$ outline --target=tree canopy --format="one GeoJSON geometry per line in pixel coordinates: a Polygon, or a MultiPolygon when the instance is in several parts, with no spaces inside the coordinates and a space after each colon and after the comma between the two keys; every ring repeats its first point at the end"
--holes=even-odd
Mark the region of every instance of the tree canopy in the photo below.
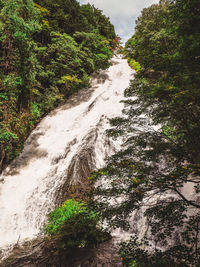
{"type": "Polygon", "coordinates": [[[1,0],[0,23],[0,81],[1,85],[0,92],[0,170],[19,154],[23,147],[25,139],[33,128],[45,114],[61,103],[72,94],[84,87],[89,86],[89,75],[95,71],[109,67],[109,61],[113,53],[115,33],[114,28],[107,17],[103,15],[101,11],[90,5],[84,5],[80,6],[79,2],[75,0],[38,0],[34,2],[31,0],[1,0]]]}
{"type": "Polygon", "coordinates": [[[112,128],[107,133],[114,138],[124,134],[126,140],[121,151],[109,159],[106,167],[93,174],[94,181],[98,179],[104,179],[103,187],[99,186],[96,190],[96,195],[99,196],[97,203],[98,208],[110,224],[110,227],[117,227],[126,228],[130,222],[129,218],[133,211],[143,215],[149,227],[142,240],[138,238],[138,232],[129,243],[123,243],[120,251],[128,266],[188,266],[193,265],[198,266],[200,262],[199,253],[199,194],[200,156],[199,152],[200,136],[200,90],[200,73],[199,56],[200,30],[198,26],[200,22],[200,6],[198,1],[175,0],[173,1],[163,1],[144,10],[138,19],[134,36],[126,44],[125,54],[130,63],[138,62],[138,71],[130,86],[125,92],[124,110],[121,118],[111,119],[112,128]],[[147,242],[154,246],[148,249],[147,242]],[[120,200],[113,203],[113,199],[120,200]],[[142,249],[146,243],[146,250],[142,249]]]}

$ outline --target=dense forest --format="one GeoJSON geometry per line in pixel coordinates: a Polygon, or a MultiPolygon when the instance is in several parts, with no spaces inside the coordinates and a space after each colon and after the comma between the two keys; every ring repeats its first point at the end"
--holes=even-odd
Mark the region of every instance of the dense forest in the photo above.
{"type": "Polygon", "coordinates": [[[81,6],[77,0],[39,0],[34,2],[31,0],[1,0],[0,5],[1,9],[0,14],[0,101],[0,171],[9,162],[18,156],[24,145],[25,140],[30,132],[43,116],[61,103],[72,94],[82,88],[89,86],[89,80],[90,74],[101,69],[105,69],[110,65],[109,60],[112,56],[115,45],[115,33],[114,28],[107,17],[102,14],[102,11],[89,4],[81,6]]]}
{"type": "MultiPolygon", "coordinates": [[[[124,110],[121,118],[111,119],[112,128],[107,133],[115,138],[124,134],[126,138],[126,142],[120,152],[109,159],[105,168],[93,174],[93,179],[107,179],[107,186],[96,189],[96,193],[99,197],[98,207],[102,214],[110,223],[111,228],[115,227],[128,228],[130,221],[129,219],[133,211],[141,211],[148,225],[148,231],[142,240],[138,239],[137,232],[128,243],[123,243],[120,250],[121,255],[124,259],[126,266],[199,266],[200,260],[199,240],[200,206],[198,194],[200,187],[199,177],[200,173],[200,60],[200,4],[198,0],[161,0],[160,3],[145,9],[137,20],[135,34],[127,41],[124,52],[131,66],[135,68],[137,73],[129,88],[125,92],[124,110]],[[123,199],[117,204],[111,206],[110,198],[123,199]]],[[[134,225],[134,221],[130,224],[134,225]]]]}

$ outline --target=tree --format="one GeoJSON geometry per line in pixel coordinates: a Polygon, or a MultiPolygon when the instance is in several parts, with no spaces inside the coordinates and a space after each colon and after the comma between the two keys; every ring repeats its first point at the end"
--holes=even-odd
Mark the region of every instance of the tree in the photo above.
{"type": "Polygon", "coordinates": [[[105,69],[109,67],[110,65],[109,60],[112,57],[113,53],[112,53],[110,48],[109,41],[104,37],[97,32],[90,33],[80,32],[76,32],[73,36],[76,41],[79,45],[80,50],[86,55],[86,58],[90,58],[93,60],[94,70],[101,69],[105,69]]]}
{"type": "Polygon", "coordinates": [[[199,222],[200,218],[198,197],[200,185],[199,181],[200,169],[199,145],[200,129],[199,119],[200,114],[199,97],[199,75],[194,78],[194,73],[199,73],[199,64],[197,60],[199,53],[196,46],[199,41],[199,28],[192,26],[200,20],[198,9],[193,12],[195,1],[161,1],[159,5],[154,5],[142,12],[142,16],[138,19],[135,34],[125,47],[130,49],[125,53],[131,58],[138,61],[141,67],[130,87],[124,92],[127,98],[124,102],[125,106],[122,117],[111,120],[112,129],[108,133],[114,137],[125,134],[126,140],[121,151],[109,159],[105,168],[93,174],[93,179],[104,179],[104,186],[96,188],[96,195],[100,197],[97,202],[98,208],[109,222],[111,227],[128,227],[128,217],[133,211],[143,213],[149,226],[149,230],[142,240],[133,239],[129,244],[124,244],[121,250],[122,256],[127,257],[128,265],[136,259],[137,266],[157,266],[158,260],[165,266],[180,264],[180,266],[199,265],[200,261],[199,254],[199,222]],[[142,250],[141,242],[147,245],[146,241],[153,241],[155,248],[142,250]],[[194,197],[189,196],[185,192],[189,187],[194,197]],[[186,16],[190,13],[195,13],[194,18],[186,16]],[[170,238],[171,245],[167,245],[170,238]]]}
{"type": "Polygon", "coordinates": [[[75,92],[89,85],[89,75],[96,70],[109,66],[108,62],[112,55],[110,48],[112,41],[109,39],[114,33],[113,27],[105,16],[100,11],[95,15],[95,8],[89,5],[85,7],[81,7],[78,1],[74,0],[39,0],[35,2],[27,0],[1,0],[0,5],[1,9],[0,14],[0,119],[0,170],[19,154],[23,147],[26,137],[43,116],[75,92]],[[87,39],[87,35],[97,39],[92,41],[92,46],[87,41],[87,48],[85,42],[85,47],[75,41],[72,35],[77,31],[87,39]],[[106,33],[109,36],[105,37],[99,34],[99,29],[105,26],[97,24],[97,17],[101,17],[105,24],[109,26],[106,33]],[[85,34],[81,31],[88,31],[85,34]]]}
{"type": "Polygon", "coordinates": [[[62,206],[57,208],[48,215],[48,222],[45,228],[45,233],[56,240],[56,243],[59,249],[65,250],[69,253],[71,249],[78,248],[88,247],[92,247],[99,243],[109,239],[110,235],[101,229],[102,228],[98,225],[100,219],[99,215],[92,211],[85,202],[77,201],[73,199],[68,199],[62,206]]]}
{"type": "Polygon", "coordinates": [[[35,78],[35,68],[36,60],[34,52],[35,44],[31,37],[33,33],[39,30],[38,15],[32,1],[23,1],[17,0],[13,1],[9,0],[10,1],[3,2],[3,7],[1,11],[0,18],[2,23],[1,32],[1,40],[3,52],[3,58],[2,56],[3,64],[4,78],[3,82],[6,93],[10,96],[10,87],[12,87],[12,92],[18,95],[17,100],[18,111],[23,107],[28,107],[30,102],[31,96],[31,88],[33,85],[35,78]],[[13,90],[13,85],[17,89],[13,90]]]}
{"type": "Polygon", "coordinates": [[[79,2],[76,0],[46,0],[37,0],[36,3],[43,7],[45,7],[49,12],[46,17],[52,30],[55,31],[62,33],[73,34],[77,29],[76,29],[79,24],[79,20],[80,6],[79,2]]]}
{"type": "Polygon", "coordinates": [[[0,14],[0,51],[1,57],[0,61],[1,65],[0,72],[0,81],[1,85],[0,94],[0,104],[1,108],[0,115],[0,124],[1,128],[0,133],[0,145],[1,149],[0,154],[0,168],[8,161],[12,158],[17,156],[19,147],[21,147],[21,143],[18,137],[26,135],[26,131],[25,128],[29,127],[29,115],[31,107],[32,89],[35,83],[36,68],[37,62],[35,55],[35,49],[36,45],[31,36],[40,29],[37,10],[35,9],[32,1],[15,0],[15,1],[7,0],[9,1],[1,1],[2,8],[0,14]],[[18,120],[18,116],[21,117],[21,121],[18,120]],[[16,132],[17,128],[18,134],[16,132]]]}
{"type": "Polygon", "coordinates": [[[80,6],[79,2],[76,0],[57,0],[59,1],[51,0],[36,0],[37,4],[47,8],[49,12],[46,17],[49,22],[49,24],[53,31],[64,33],[71,35],[77,32],[93,32],[94,30],[98,30],[100,34],[106,38],[111,41],[115,38],[115,34],[114,27],[106,16],[102,14],[102,11],[89,4],[80,6]]]}
{"type": "Polygon", "coordinates": [[[41,46],[38,50],[37,56],[39,60],[42,64],[40,66],[40,70],[37,74],[37,79],[39,83],[38,91],[41,93],[36,97],[37,102],[41,103],[43,111],[50,110],[58,103],[64,99],[72,92],[78,89],[79,82],[84,85],[85,81],[79,80],[82,79],[82,75],[79,75],[78,71],[81,67],[81,62],[78,56],[79,54],[79,50],[76,43],[72,37],[66,34],[62,34],[57,32],[50,32],[50,38],[51,42],[45,47],[41,46]],[[74,80],[75,89],[72,84],[67,87],[63,77],[72,76],[77,75],[78,80],[74,80]],[[48,91],[44,90],[49,87],[48,91]]]}

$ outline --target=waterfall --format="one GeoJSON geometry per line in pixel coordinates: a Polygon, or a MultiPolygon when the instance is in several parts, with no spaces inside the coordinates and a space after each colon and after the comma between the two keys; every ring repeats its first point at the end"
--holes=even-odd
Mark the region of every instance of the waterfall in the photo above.
{"type": "Polygon", "coordinates": [[[81,183],[81,179],[86,179],[90,171],[103,166],[105,157],[109,156],[117,150],[120,144],[119,141],[115,141],[109,140],[104,131],[109,127],[108,119],[120,115],[123,105],[120,101],[123,97],[124,89],[128,87],[130,81],[133,75],[133,70],[128,66],[127,61],[119,56],[112,58],[112,66],[107,70],[102,72],[92,79],[92,87],[84,90],[71,97],[64,105],[58,108],[43,119],[26,141],[24,149],[20,156],[3,172],[0,178],[0,249],[5,250],[19,242],[33,239],[40,234],[48,214],[62,198],[65,189],[72,184],[81,183]]]}

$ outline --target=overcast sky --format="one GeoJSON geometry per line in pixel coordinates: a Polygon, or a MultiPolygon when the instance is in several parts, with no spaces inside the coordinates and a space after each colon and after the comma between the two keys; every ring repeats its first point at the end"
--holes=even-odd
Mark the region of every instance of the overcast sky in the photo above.
{"type": "Polygon", "coordinates": [[[115,28],[117,34],[122,38],[123,42],[127,41],[133,34],[134,32],[135,21],[138,16],[139,16],[142,9],[151,5],[159,2],[159,0],[80,0],[78,1],[82,4],[87,4],[88,2],[98,8],[101,9],[106,16],[110,17],[111,22],[114,24],[115,28]]]}

